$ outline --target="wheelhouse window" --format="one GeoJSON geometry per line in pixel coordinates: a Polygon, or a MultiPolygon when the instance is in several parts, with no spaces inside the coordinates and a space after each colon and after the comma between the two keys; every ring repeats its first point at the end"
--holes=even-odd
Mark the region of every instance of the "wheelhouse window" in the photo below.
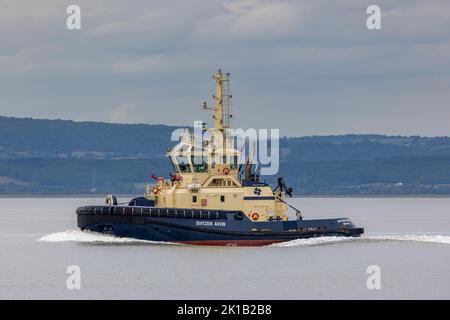
{"type": "Polygon", "coordinates": [[[192,164],[193,166],[194,172],[205,172],[208,170],[208,166],[207,162],[208,162],[207,156],[195,155],[191,157],[192,164]]]}
{"type": "Polygon", "coordinates": [[[180,172],[182,173],[191,172],[190,163],[189,164],[189,159],[188,157],[184,157],[178,156],[176,159],[178,166],[180,172]]]}
{"type": "Polygon", "coordinates": [[[212,179],[208,186],[211,187],[236,187],[238,186],[233,180],[228,178],[229,179],[214,178],[216,179],[212,179]]]}
{"type": "Polygon", "coordinates": [[[168,157],[168,158],[172,167],[173,171],[177,171],[176,165],[175,165],[173,160],[171,156],[168,157]]]}

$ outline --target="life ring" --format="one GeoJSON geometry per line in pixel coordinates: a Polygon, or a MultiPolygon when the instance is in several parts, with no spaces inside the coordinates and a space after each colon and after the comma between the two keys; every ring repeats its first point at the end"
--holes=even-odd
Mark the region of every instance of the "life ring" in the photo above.
{"type": "Polygon", "coordinates": [[[251,214],[252,221],[253,220],[258,220],[259,218],[259,214],[255,212],[251,214]]]}
{"type": "Polygon", "coordinates": [[[227,175],[230,173],[230,169],[228,168],[224,168],[223,171],[224,174],[227,175]]]}
{"type": "Polygon", "coordinates": [[[106,204],[111,206],[113,205],[117,205],[118,203],[116,196],[112,195],[108,195],[105,200],[105,202],[106,204]]]}

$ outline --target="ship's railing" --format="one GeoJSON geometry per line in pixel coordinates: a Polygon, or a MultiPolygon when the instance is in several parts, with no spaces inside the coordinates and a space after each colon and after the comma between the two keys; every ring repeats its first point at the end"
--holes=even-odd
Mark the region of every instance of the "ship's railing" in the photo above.
{"type": "Polygon", "coordinates": [[[173,208],[160,208],[136,206],[88,206],[84,207],[79,207],[76,211],[77,215],[100,215],[137,216],[167,218],[179,218],[188,219],[227,220],[230,213],[234,215],[242,211],[232,211],[208,209],[173,208]]]}
{"type": "Polygon", "coordinates": [[[198,181],[201,186],[203,186],[208,179],[211,175],[208,171],[207,171],[203,173],[198,177],[198,181]]]}
{"type": "Polygon", "coordinates": [[[236,177],[239,182],[240,183],[242,184],[243,179],[244,181],[244,177],[238,170],[236,173],[236,177]]]}

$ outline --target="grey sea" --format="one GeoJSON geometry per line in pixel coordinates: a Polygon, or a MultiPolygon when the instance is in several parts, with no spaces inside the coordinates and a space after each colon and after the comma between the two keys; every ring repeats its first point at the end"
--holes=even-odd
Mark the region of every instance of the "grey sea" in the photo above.
{"type": "Polygon", "coordinates": [[[87,198],[0,198],[0,299],[450,299],[450,198],[291,198],[291,203],[300,208],[306,218],[349,217],[358,225],[365,227],[366,233],[362,238],[315,238],[262,247],[211,247],[165,244],[116,238],[77,230],[75,211],[77,206],[103,203],[103,199],[87,198]],[[69,266],[78,266],[80,273],[80,289],[68,289],[67,282],[71,274],[67,273],[69,266]],[[374,288],[374,275],[379,279],[380,288],[374,288]]]}

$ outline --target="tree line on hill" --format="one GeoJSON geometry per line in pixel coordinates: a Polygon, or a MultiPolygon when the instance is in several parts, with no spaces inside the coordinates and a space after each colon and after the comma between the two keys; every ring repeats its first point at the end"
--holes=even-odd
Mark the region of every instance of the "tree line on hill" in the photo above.
{"type": "MultiPolygon", "coordinates": [[[[152,174],[167,176],[171,168],[164,154],[166,149],[175,143],[170,141],[170,136],[175,127],[163,125],[129,124],[116,124],[93,122],[76,122],[64,120],[37,120],[33,119],[0,117],[0,194],[33,193],[39,194],[52,193],[68,194],[75,193],[142,193],[144,184],[151,182],[152,174]]],[[[406,195],[429,194],[450,195],[450,137],[437,137],[366,135],[350,135],[297,137],[285,137],[280,139],[280,171],[277,176],[267,176],[261,178],[274,185],[278,176],[284,176],[287,182],[293,186],[296,194],[317,195],[406,195]]]]}

